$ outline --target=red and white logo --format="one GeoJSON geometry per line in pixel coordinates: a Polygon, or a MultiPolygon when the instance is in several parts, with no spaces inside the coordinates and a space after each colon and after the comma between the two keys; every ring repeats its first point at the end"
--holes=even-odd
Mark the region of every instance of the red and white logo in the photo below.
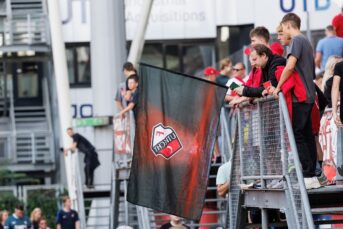
{"type": "Polygon", "coordinates": [[[151,146],[152,151],[155,155],[156,156],[160,155],[166,159],[169,159],[182,149],[182,145],[174,129],[170,127],[168,127],[162,126],[164,125],[160,123],[153,127],[151,146]]]}

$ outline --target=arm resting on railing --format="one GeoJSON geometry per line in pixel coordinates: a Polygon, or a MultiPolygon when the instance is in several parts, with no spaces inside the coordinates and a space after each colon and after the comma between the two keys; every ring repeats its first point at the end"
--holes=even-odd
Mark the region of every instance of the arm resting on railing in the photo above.
{"type": "Polygon", "coordinates": [[[69,151],[73,151],[77,149],[77,143],[75,142],[73,142],[71,146],[67,148],[64,149],[64,155],[67,156],[68,152],[69,151]]]}

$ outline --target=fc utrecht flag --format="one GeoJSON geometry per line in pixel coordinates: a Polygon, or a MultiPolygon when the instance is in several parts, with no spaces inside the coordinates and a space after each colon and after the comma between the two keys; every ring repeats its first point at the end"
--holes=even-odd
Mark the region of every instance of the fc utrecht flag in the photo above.
{"type": "Polygon", "coordinates": [[[219,121],[220,110],[223,103],[227,88],[204,80],[146,65],[141,65],[139,79],[139,96],[133,159],[128,188],[127,200],[132,203],[157,210],[166,213],[180,216],[189,219],[200,219],[205,197],[212,154],[217,134],[217,129],[219,121]]]}

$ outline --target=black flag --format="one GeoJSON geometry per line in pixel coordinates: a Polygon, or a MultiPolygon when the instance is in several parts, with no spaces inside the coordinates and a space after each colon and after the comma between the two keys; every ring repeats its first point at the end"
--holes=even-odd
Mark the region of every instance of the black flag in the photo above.
{"type": "Polygon", "coordinates": [[[132,203],[157,210],[162,212],[179,216],[190,219],[199,219],[202,211],[207,186],[209,170],[217,132],[220,112],[227,89],[212,82],[146,65],[141,65],[139,77],[139,99],[137,110],[134,154],[128,188],[127,200],[132,203]]]}

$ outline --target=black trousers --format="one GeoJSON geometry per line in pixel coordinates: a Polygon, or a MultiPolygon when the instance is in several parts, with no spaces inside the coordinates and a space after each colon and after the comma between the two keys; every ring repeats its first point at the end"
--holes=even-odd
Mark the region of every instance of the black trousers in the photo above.
{"type": "Polygon", "coordinates": [[[292,123],[294,134],[295,139],[299,156],[303,171],[303,177],[311,177],[315,176],[315,172],[317,156],[315,138],[312,132],[312,122],[311,115],[313,103],[293,103],[292,119],[292,123]]]}
{"type": "Polygon", "coordinates": [[[89,186],[93,185],[94,174],[94,170],[96,169],[92,168],[92,166],[86,164],[84,169],[85,173],[85,183],[88,187],[89,186]]]}

